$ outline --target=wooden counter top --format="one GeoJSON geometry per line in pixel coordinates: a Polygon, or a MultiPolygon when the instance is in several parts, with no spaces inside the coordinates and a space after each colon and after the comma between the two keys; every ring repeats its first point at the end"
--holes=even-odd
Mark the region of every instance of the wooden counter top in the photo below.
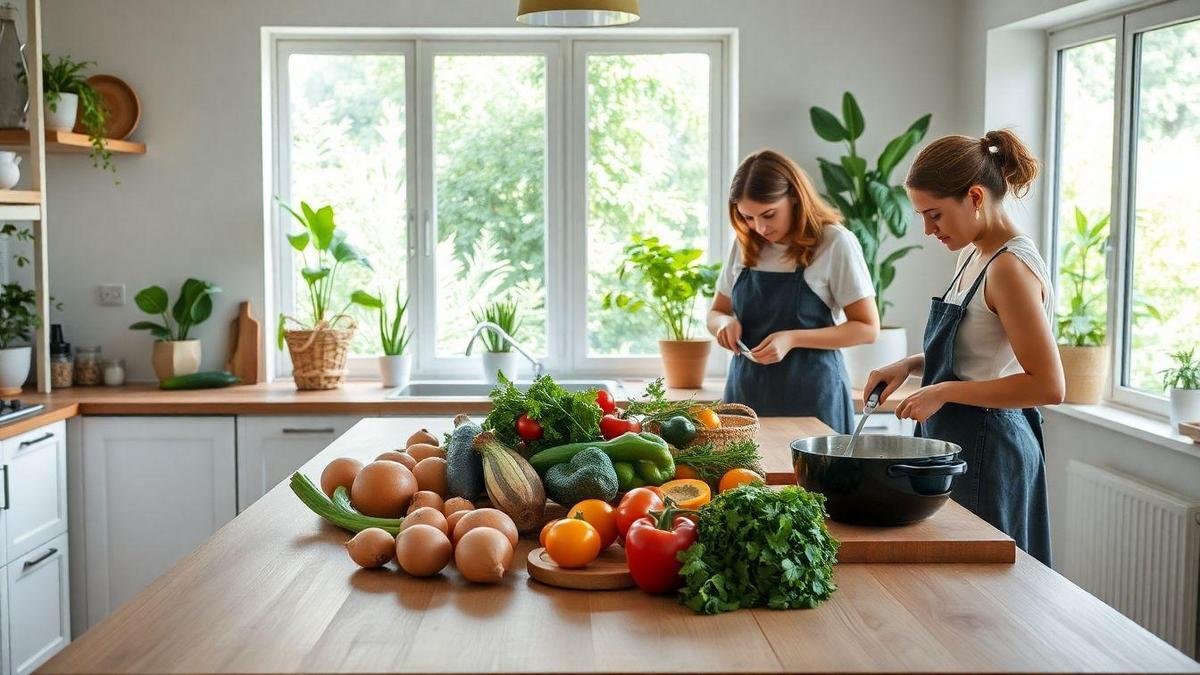
{"type": "MultiPolygon", "coordinates": [[[[1199,665],[1027,555],[1019,554],[1016,564],[870,565],[845,563],[836,568],[837,593],[815,610],[745,610],[712,617],[697,615],[672,600],[631,591],[581,592],[550,588],[529,580],[522,561],[531,542],[523,541],[515,568],[499,586],[467,584],[452,568],[432,579],[413,579],[391,570],[357,571],[340,546],[349,536],[312,515],[282,483],[219,531],[212,538],[45,665],[42,672],[251,672],[272,671],[547,672],[1011,671],[1200,671],[1199,665]]],[[[446,419],[365,419],[302,468],[315,479],[328,460],[341,455],[369,459],[418,427],[441,428],[446,419]]]]}

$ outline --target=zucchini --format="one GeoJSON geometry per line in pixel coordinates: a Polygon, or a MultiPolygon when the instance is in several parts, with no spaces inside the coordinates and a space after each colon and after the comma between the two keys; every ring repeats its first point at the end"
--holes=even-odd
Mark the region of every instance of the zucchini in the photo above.
{"type": "Polygon", "coordinates": [[[182,390],[220,388],[240,383],[241,379],[226,371],[206,371],[172,377],[161,380],[159,384],[161,390],[182,390]]]}

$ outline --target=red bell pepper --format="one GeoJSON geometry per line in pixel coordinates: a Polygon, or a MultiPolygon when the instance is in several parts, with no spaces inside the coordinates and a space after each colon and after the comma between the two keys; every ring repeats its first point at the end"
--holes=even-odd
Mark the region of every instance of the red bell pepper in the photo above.
{"type": "Polygon", "coordinates": [[[682,565],[677,556],[696,542],[698,535],[696,524],[682,515],[691,511],[676,508],[673,502],[668,498],[664,510],[655,511],[633,523],[625,536],[625,547],[629,569],[635,584],[644,591],[653,594],[659,594],[678,589],[684,583],[679,573],[682,565]]]}

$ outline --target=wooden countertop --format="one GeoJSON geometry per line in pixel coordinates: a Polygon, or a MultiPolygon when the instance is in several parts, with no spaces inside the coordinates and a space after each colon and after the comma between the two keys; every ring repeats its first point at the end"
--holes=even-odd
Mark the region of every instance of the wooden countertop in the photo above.
{"type": "MultiPolygon", "coordinates": [[[[544,672],[1011,671],[1200,671],[1198,664],[1022,552],[1015,564],[839,565],[835,571],[839,589],[828,602],[813,610],[744,610],[712,617],[697,615],[673,601],[635,591],[583,592],[550,588],[529,580],[523,562],[532,542],[523,541],[513,570],[501,584],[483,587],[467,583],[452,569],[433,579],[414,579],[392,571],[357,571],[340,546],[349,536],[311,514],[282,483],[219,531],[212,538],[45,665],[42,672],[251,672],[272,671],[544,672]]],[[[420,426],[442,429],[449,421],[441,418],[363,420],[301,469],[315,479],[328,460],[341,455],[369,459],[420,426]]],[[[775,425],[797,422],[772,419],[763,423],[773,435],[775,425]]]]}

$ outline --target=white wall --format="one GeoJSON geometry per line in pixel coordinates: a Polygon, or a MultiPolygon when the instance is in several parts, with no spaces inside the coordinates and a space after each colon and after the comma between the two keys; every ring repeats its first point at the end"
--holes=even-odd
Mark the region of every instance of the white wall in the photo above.
{"type": "MultiPolygon", "coordinates": [[[[140,316],[132,303],[120,308],[100,307],[93,301],[96,284],[124,283],[129,297],[140,288],[157,282],[173,293],[187,275],[211,280],[223,287],[213,319],[197,332],[204,341],[204,368],[219,368],[224,360],[226,324],[239,300],[250,298],[260,318],[264,304],[261,144],[260,26],[267,25],[513,27],[516,0],[43,0],[46,50],[100,62],[97,72],[114,73],[129,82],[142,98],[143,118],[135,137],[148,143],[147,156],[118,158],[119,186],[79,156],[52,156],[48,162],[51,286],[66,308],[61,318],[72,344],[103,344],[106,353],[127,359],[131,379],[151,379],[148,336],[125,329],[140,316]]],[[[961,129],[957,33],[961,4],[953,0],[912,0],[907,2],[764,0],[651,0],[643,3],[642,27],[736,27],[740,29],[740,154],[768,145],[780,149],[814,172],[816,155],[833,155],[838,149],[819,140],[810,129],[807,109],[814,104],[838,109],[842,90],[854,90],[866,112],[867,130],[860,148],[873,159],[887,140],[925,112],[934,112],[931,137],[961,129]]],[[[909,329],[917,345],[929,298],[948,279],[952,258],[933,243],[904,262],[890,297],[898,303],[889,318],[909,329]]]]}

